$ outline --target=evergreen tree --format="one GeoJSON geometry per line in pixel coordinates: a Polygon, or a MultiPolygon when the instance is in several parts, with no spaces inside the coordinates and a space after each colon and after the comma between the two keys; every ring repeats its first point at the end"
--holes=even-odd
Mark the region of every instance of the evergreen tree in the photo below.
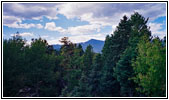
{"type": "Polygon", "coordinates": [[[74,49],[73,53],[74,51],[73,55],[70,60],[69,66],[73,66],[71,67],[72,69],[66,74],[68,74],[67,77],[67,83],[66,87],[62,90],[62,95],[60,96],[71,96],[72,94],[72,90],[73,92],[74,87],[78,85],[81,75],[82,62],[83,50],[81,45],[80,44],[74,49]]]}
{"type": "Polygon", "coordinates": [[[78,51],[77,51],[80,55],[78,56],[82,56],[84,53],[83,49],[81,44],[79,44],[77,48],[78,51]]]}
{"type": "Polygon", "coordinates": [[[66,97],[74,96],[79,97],[117,97],[122,96],[126,97],[141,96],[146,96],[159,97],[166,96],[166,36],[161,41],[158,37],[153,39],[151,36],[151,33],[148,26],[147,27],[148,17],[146,20],[143,16],[136,12],[128,19],[125,15],[121,20],[116,29],[112,35],[106,37],[105,43],[101,54],[98,53],[94,53],[91,45],[88,45],[85,52],[80,44],[77,45],[69,41],[68,37],[64,37],[59,41],[63,44],[59,51],[54,50],[52,45],[48,45],[47,41],[40,38],[38,39],[32,39],[31,45],[26,45],[26,41],[22,39],[18,31],[12,39],[7,40],[3,40],[3,96],[30,96],[30,97],[34,96],[53,97],[57,96],[66,97]]]}
{"type": "Polygon", "coordinates": [[[48,45],[46,40],[38,39],[32,39],[32,42],[30,46],[27,46],[24,41],[18,33],[17,35],[12,38],[14,39],[4,40],[4,48],[3,46],[4,52],[4,64],[3,68],[4,74],[4,96],[58,96],[56,93],[58,88],[56,87],[57,83],[56,84],[57,79],[58,75],[57,77],[54,72],[54,68],[56,63],[56,57],[52,53],[48,53],[48,45]],[[48,92],[50,93],[45,93],[48,92]]]}
{"type": "Polygon", "coordinates": [[[15,36],[11,39],[7,40],[3,40],[3,95],[4,97],[11,96],[17,96],[17,92],[20,91],[18,90],[24,86],[24,82],[26,79],[25,72],[25,68],[22,66],[26,65],[24,63],[24,58],[25,47],[24,49],[25,42],[19,35],[18,33],[16,36],[15,36]]]}
{"type": "Polygon", "coordinates": [[[130,36],[131,27],[130,26],[130,22],[129,22],[127,17],[125,15],[122,20],[120,22],[115,31],[113,35],[109,36],[106,37],[105,44],[102,51],[103,53],[104,65],[103,69],[102,84],[102,91],[104,91],[103,96],[119,96],[119,84],[115,78],[113,74],[114,74],[114,72],[113,68],[117,67],[116,66],[116,64],[120,58],[120,56],[124,50],[125,50],[128,45],[128,40],[130,36]]]}
{"type": "Polygon", "coordinates": [[[78,86],[76,86],[74,90],[72,92],[72,96],[81,96],[83,97],[90,96],[88,88],[89,84],[89,78],[90,70],[92,69],[93,59],[94,53],[91,45],[88,45],[83,56],[83,68],[82,66],[81,71],[82,75],[81,73],[81,78],[80,78],[78,86]]]}
{"type": "Polygon", "coordinates": [[[139,93],[142,93],[146,95],[146,96],[150,96],[157,97],[166,96],[166,48],[164,47],[163,46],[161,41],[157,38],[153,39],[152,43],[151,41],[150,43],[149,38],[145,37],[144,36],[140,42],[139,41],[138,48],[138,55],[135,62],[132,63],[134,70],[134,71],[136,75],[133,79],[138,85],[138,87],[136,88],[139,93]]]}
{"type": "Polygon", "coordinates": [[[72,76],[73,76],[72,72],[74,71],[74,67],[76,67],[72,64],[72,60],[70,59],[73,59],[74,53],[74,51],[76,47],[76,45],[71,42],[68,38],[69,37],[64,37],[59,41],[64,44],[62,45],[60,50],[61,54],[60,53],[61,63],[60,61],[61,71],[60,69],[61,73],[61,82],[63,86],[62,86],[63,88],[61,92],[61,95],[59,96],[66,96],[70,95],[68,93],[72,90],[70,89],[74,87],[70,86],[72,85],[72,76]]]}
{"type": "Polygon", "coordinates": [[[28,79],[26,83],[27,83],[26,86],[28,86],[35,92],[34,96],[56,96],[55,93],[51,92],[47,94],[45,93],[48,91],[55,91],[56,88],[53,88],[56,86],[52,85],[55,81],[56,83],[55,79],[56,77],[54,73],[55,63],[55,57],[56,56],[47,54],[47,51],[48,45],[46,40],[42,40],[41,38],[37,39],[32,39],[31,45],[29,49],[29,51],[28,49],[25,56],[27,57],[27,58],[25,63],[28,64],[24,67],[26,67],[28,71],[24,74],[26,74],[28,79]]]}
{"type": "Polygon", "coordinates": [[[101,80],[101,77],[102,73],[101,72],[103,65],[102,57],[101,54],[96,54],[94,58],[92,68],[90,72],[89,79],[89,84],[88,82],[89,86],[88,87],[90,96],[95,97],[99,97],[101,93],[100,86],[101,82],[100,84],[101,80]]]}
{"type": "Polygon", "coordinates": [[[83,71],[87,73],[89,69],[91,69],[93,57],[94,56],[93,47],[90,45],[88,45],[85,51],[83,58],[83,71]]]}
{"type": "Polygon", "coordinates": [[[146,24],[148,20],[149,19],[145,19],[143,16],[136,12],[132,15],[131,16],[130,20],[129,20],[131,24],[131,32],[129,40],[129,44],[127,48],[121,56],[120,60],[119,60],[115,69],[115,75],[117,79],[120,84],[121,88],[120,92],[121,96],[132,96],[136,95],[135,88],[136,84],[131,80],[129,80],[134,74],[131,64],[131,61],[135,59],[137,55],[137,48],[136,48],[138,43],[141,39],[141,37],[145,35],[149,37],[151,36],[151,31],[150,33],[149,29],[146,24]]]}

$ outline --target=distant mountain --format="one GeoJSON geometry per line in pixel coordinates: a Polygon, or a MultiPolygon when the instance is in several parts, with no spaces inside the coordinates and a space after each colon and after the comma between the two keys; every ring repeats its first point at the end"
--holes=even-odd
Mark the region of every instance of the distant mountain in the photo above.
{"type": "Polygon", "coordinates": [[[83,43],[79,43],[83,46],[82,47],[84,51],[88,45],[91,45],[93,47],[93,51],[97,53],[101,53],[101,51],[104,45],[104,41],[92,39],[83,43]]]}
{"type": "MultiPolygon", "coordinates": [[[[93,39],[89,40],[85,42],[79,43],[76,44],[81,44],[84,51],[88,45],[91,45],[93,47],[93,51],[97,53],[101,53],[101,51],[104,45],[104,41],[93,39]]],[[[57,50],[59,50],[61,47],[61,45],[60,45],[56,44],[58,45],[53,45],[53,48],[57,50]]]]}
{"type": "Polygon", "coordinates": [[[61,46],[62,45],[57,44],[52,46],[54,47],[53,48],[56,50],[60,50],[61,46]]]}

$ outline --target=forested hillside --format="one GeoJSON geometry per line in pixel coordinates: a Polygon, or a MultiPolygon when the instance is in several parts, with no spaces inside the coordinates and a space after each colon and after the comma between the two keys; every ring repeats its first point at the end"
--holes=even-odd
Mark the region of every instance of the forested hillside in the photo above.
{"type": "Polygon", "coordinates": [[[113,34],[107,36],[101,53],[94,53],[91,45],[88,45],[84,51],[80,44],[75,44],[69,41],[68,37],[64,37],[59,41],[63,44],[59,51],[53,49],[53,46],[48,45],[47,41],[40,38],[38,39],[32,39],[31,45],[27,45],[26,42],[19,34],[8,40],[3,40],[3,97],[27,97],[25,96],[33,97],[165,97],[166,95],[166,38],[161,39],[157,37],[153,37],[151,34],[150,27],[147,26],[148,18],[145,18],[137,12],[130,16],[124,16],[120,21],[113,34]]]}

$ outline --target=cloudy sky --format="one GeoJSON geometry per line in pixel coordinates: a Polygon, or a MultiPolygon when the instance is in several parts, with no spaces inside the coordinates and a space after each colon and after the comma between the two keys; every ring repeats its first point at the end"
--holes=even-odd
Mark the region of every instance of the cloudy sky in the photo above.
{"type": "Polygon", "coordinates": [[[47,40],[49,44],[59,44],[59,40],[63,37],[68,36],[71,41],[75,43],[82,42],[92,39],[104,40],[106,35],[112,34],[118,24],[123,16],[127,15],[128,17],[135,12],[139,12],[141,14],[146,18],[150,17],[147,25],[151,27],[152,35],[162,37],[166,35],[166,3],[57,3],[3,3],[3,38],[6,39],[10,38],[18,31],[23,38],[27,39],[28,43],[30,42],[31,38],[36,38],[41,37],[47,40]]]}

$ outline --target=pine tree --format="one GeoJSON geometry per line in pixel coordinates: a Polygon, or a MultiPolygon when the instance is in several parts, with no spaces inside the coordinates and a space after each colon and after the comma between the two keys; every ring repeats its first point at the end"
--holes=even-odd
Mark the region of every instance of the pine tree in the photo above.
{"type": "Polygon", "coordinates": [[[25,67],[22,66],[26,65],[24,63],[24,55],[25,49],[24,44],[25,46],[25,42],[19,35],[19,34],[8,40],[3,40],[3,96],[6,97],[13,96],[17,96],[17,91],[18,93],[19,89],[23,87],[25,83],[24,81],[26,80],[25,71],[25,67]]]}
{"type": "Polygon", "coordinates": [[[127,17],[125,15],[122,20],[120,22],[115,31],[113,35],[109,36],[106,37],[105,44],[102,51],[103,53],[104,65],[103,69],[102,82],[102,88],[104,93],[103,96],[119,96],[119,84],[115,78],[114,75],[114,70],[113,70],[116,66],[116,64],[119,60],[122,53],[126,48],[128,45],[128,40],[130,36],[131,27],[130,26],[130,22],[129,22],[127,17]]]}
{"type": "Polygon", "coordinates": [[[26,55],[27,59],[26,66],[28,71],[26,73],[28,78],[27,83],[26,85],[33,89],[35,91],[35,95],[33,96],[55,96],[53,92],[46,94],[47,91],[55,91],[54,88],[54,86],[52,86],[52,83],[56,81],[52,81],[55,79],[54,73],[55,63],[55,57],[54,55],[50,55],[47,53],[48,49],[47,51],[48,46],[47,41],[40,38],[38,39],[32,39],[31,45],[29,49],[27,51],[25,57],[26,55]]]}
{"type": "Polygon", "coordinates": [[[72,92],[72,96],[81,96],[83,97],[90,96],[88,87],[89,85],[89,78],[90,70],[92,69],[93,59],[94,54],[93,49],[91,45],[88,45],[83,56],[83,68],[82,66],[81,71],[82,75],[81,73],[81,78],[80,78],[78,86],[76,86],[74,90],[72,92]]]}
{"type": "Polygon", "coordinates": [[[115,69],[115,75],[117,79],[120,84],[121,88],[120,92],[121,96],[132,96],[136,95],[135,88],[136,84],[131,80],[129,80],[134,74],[133,69],[131,65],[131,61],[136,59],[137,53],[137,48],[136,48],[138,43],[141,39],[141,37],[145,35],[149,37],[151,36],[151,31],[150,33],[149,29],[146,24],[148,20],[149,19],[145,19],[143,16],[136,12],[132,15],[131,16],[130,20],[129,20],[131,24],[131,32],[130,37],[128,42],[129,44],[125,51],[124,52],[121,56],[120,60],[119,60],[115,69]]]}
{"type": "Polygon", "coordinates": [[[151,43],[149,40],[150,39],[144,36],[140,42],[139,41],[138,48],[138,55],[135,62],[133,62],[132,66],[133,66],[136,76],[133,78],[134,80],[138,85],[138,87],[136,88],[139,93],[142,93],[146,95],[146,96],[150,96],[157,97],[166,96],[166,59],[166,49],[167,48],[163,47],[162,43],[159,38],[154,38],[151,43]]]}
{"type": "Polygon", "coordinates": [[[82,61],[82,57],[84,52],[81,45],[80,44],[74,49],[73,54],[73,55],[70,60],[69,66],[73,66],[71,67],[72,69],[67,72],[67,78],[66,76],[67,83],[66,87],[62,90],[62,95],[60,96],[71,96],[72,94],[72,92],[77,85],[78,85],[81,75],[82,61]]]}
{"type": "Polygon", "coordinates": [[[81,44],[79,44],[77,48],[78,52],[80,55],[78,56],[82,56],[84,53],[83,49],[81,44]]]}
{"type": "Polygon", "coordinates": [[[101,93],[100,86],[101,82],[100,84],[101,80],[101,77],[102,73],[101,72],[103,65],[102,57],[101,54],[96,54],[96,56],[94,58],[92,68],[90,72],[89,79],[89,84],[88,82],[89,86],[88,87],[90,96],[95,97],[99,97],[101,93]]]}

